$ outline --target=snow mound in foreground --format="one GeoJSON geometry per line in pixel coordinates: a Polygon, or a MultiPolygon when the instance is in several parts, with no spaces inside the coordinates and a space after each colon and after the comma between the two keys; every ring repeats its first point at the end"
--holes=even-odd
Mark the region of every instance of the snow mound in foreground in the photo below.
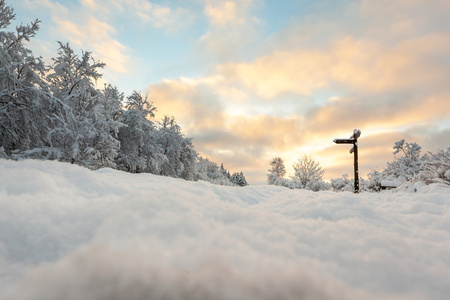
{"type": "Polygon", "coordinates": [[[439,186],[421,187],[417,193],[401,192],[364,193],[360,194],[291,190],[272,186],[224,187],[202,182],[191,182],[146,174],[131,174],[105,168],[94,172],[74,165],[48,161],[7,161],[0,158],[0,299],[271,299],[446,299],[450,293],[450,258],[450,190],[439,186]]]}

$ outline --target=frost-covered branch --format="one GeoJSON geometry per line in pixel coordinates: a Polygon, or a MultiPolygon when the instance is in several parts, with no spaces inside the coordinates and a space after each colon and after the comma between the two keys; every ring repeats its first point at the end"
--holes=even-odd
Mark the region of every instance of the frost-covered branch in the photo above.
{"type": "Polygon", "coordinates": [[[0,0],[0,28],[5,28],[10,25],[11,21],[16,17],[12,8],[8,6],[6,6],[5,0],[0,0]]]}

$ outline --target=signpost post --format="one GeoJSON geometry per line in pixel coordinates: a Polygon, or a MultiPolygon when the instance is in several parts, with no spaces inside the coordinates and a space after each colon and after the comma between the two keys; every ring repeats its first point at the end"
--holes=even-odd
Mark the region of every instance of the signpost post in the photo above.
{"type": "Polygon", "coordinates": [[[334,139],[334,143],[339,144],[353,144],[353,146],[351,150],[350,149],[350,153],[354,153],[354,187],[355,193],[359,193],[359,180],[358,159],[358,145],[357,140],[360,136],[361,135],[361,131],[357,129],[354,129],[354,131],[352,135],[349,139],[334,139]]]}

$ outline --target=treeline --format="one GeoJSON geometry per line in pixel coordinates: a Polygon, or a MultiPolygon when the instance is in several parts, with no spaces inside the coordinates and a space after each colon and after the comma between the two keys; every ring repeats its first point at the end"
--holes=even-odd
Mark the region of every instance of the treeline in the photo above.
{"type": "MultiPolygon", "coordinates": [[[[440,150],[435,153],[428,153],[421,155],[421,147],[416,143],[408,143],[403,139],[394,143],[394,161],[388,162],[386,167],[383,171],[373,170],[368,174],[367,179],[361,178],[359,179],[361,191],[380,191],[386,187],[386,183],[394,183],[391,187],[400,185],[407,186],[410,184],[421,181],[427,184],[434,183],[438,183],[450,187],[450,147],[445,150],[440,150]]],[[[282,186],[294,189],[306,189],[316,191],[324,190],[343,191],[354,191],[354,179],[345,174],[339,178],[331,179],[329,183],[323,180],[324,171],[318,162],[310,156],[305,155],[296,162],[293,166],[295,174],[289,178],[285,178],[286,171],[283,160],[279,157],[274,158],[270,163],[271,167],[267,176],[268,184],[282,186]]]]}
{"type": "Polygon", "coordinates": [[[30,24],[17,26],[14,32],[6,30],[15,16],[13,9],[0,0],[0,157],[14,159],[34,158],[56,160],[78,164],[93,169],[108,167],[134,173],[144,172],[190,180],[203,180],[222,185],[248,185],[242,172],[231,174],[222,166],[201,157],[195,149],[190,138],[185,137],[174,118],[166,116],[159,122],[154,122],[156,108],[146,95],[136,92],[127,97],[114,86],[106,84],[103,89],[96,88],[95,82],[102,77],[101,70],[105,67],[104,63],[95,60],[90,52],[83,52],[78,56],[69,45],[60,42],[57,56],[52,59],[52,65],[46,66],[41,57],[35,57],[25,44],[33,38],[39,29],[40,20],[36,20],[30,24]]]}

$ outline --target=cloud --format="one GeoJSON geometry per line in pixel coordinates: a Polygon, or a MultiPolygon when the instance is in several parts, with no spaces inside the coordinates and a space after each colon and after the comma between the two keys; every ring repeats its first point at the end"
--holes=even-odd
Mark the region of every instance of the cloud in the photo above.
{"type": "Polygon", "coordinates": [[[291,92],[301,96],[311,94],[323,88],[329,88],[339,84],[347,89],[368,93],[383,93],[411,88],[417,89],[444,85],[444,79],[450,75],[448,70],[442,62],[444,53],[450,52],[449,32],[431,35],[419,38],[405,40],[392,47],[385,46],[378,42],[356,39],[350,36],[332,41],[330,47],[323,49],[305,48],[286,51],[276,51],[256,59],[249,63],[232,63],[220,65],[218,71],[230,80],[241,84],[264,98],[274,98],[283,93],[291,92]]]}
{"type": "MultiPolygon", "coordinates": [[[[209,18],[212,25],[219,25],[239,23],[241,24],[245,23],[245,19],[238,13],[242,12],[242,6],[237,5],[237,3],[233,1],[207,1],[206,7],[205,7],[204,11],[206,15],[209,18]]],[[[242,5],[247,7],[251,1],[243,1],[242,5]]]]}
{"type": "MultiPolygon", "coordinates": [[[[219,163],[223,162],[229,170],[250,170],[255,167],[264,168],[270,158],[268,152],[285,151],[304,142],[302,127],[302,118],[294,114],[282,117],[258,113],[249,116],[247,109],[239,110],[240,106],[245,105],[245,97],[234,101],[226,96],[239,92],[227,90],[227,86],[222,86],[222,79],[207,78],[192,80],[182,78],[177,80],[166,80],[159,84],[149,86],[149,95],[158,109],[158,115],[173,115],[187,136],[192,137],[196,149],[205,156],[219,163]]],[[[261,179],[265,172],[256,177],[261,179]]],[[[252,176],[248,176],[252,181],[252,176]]]]}
{"type": "Polygon", "coordinates": [[[305,51],[283,52],[276,51],[268,56],[261,57],[250,63],[231,63],[218,66],[218,72],[222,74],[231,81],[234,81],[248,89],[253,91],[262,98],[274,98],[282,93],[291,92],[301,95],[308,95],[314,90],[324,86],[326,84],[325,77],[327,67],[331,62],[328,58],[323,55],[317,53],[305,51]]]}
{"type": "Polygon", "coordinates": [[[232,131],[245,140],[247,145],[255,147],[267,147],[276,151],[282,151],[287,149],[303,142],[302,133],[297,129],[301,128],[301,119],[297,116],[293,116],[282,118],[269,115],[260,115],[255,117],[245,118],[239,118],[236,120],[231,122],[232,131]],[[280,134],[282,132],[285,134],[280,134]]]}
{"type": "Polygon", "coordinates": [[[81,3],[85,8],[89,9],[87,13],[101,16],[115,21],[124,20],[134,23],[136,19],[140,21],[139,26],[148,26],[169,31],[175,31],[184,29],[192,25],[195,19],[195,15],[190,9],[180,6],[171,5],[171,2],[161,4],[156,1],[134,0],[113,0],[107,1],[101,0],[95,2],[91,0],[82,0],[81,3]]]}
{"type": "Polygon", "coordinates": [[[184,129],[188,131],[200,131],[206,128],[221,128],[224,123],[224,104],[211,87],[201,81],[189,80],[182,78],[178,80],[165,80],[159,84],[149,87],[149,95],[155,101],[159,114],[164,115],[175,116],[182,124],[184,129]]]}
{"type": "Polygon", "coordinates": [[[135,14],[143,21],[153,27],[164,29],[170,31],[179,30],[191,26],[195,18],[194,14],[188,9],[181,7],[174,7],[166,6],[153,2],[142,0],[128,0],[117,2],[121,5],[126,4],[130,7],[126,8],[129,13],[135,14]]]}
{"type": "Polygon", "coordinates": [[[143,27],[151,27],[166,31],[177,31],[186,29],[193,24],[195,16],[188,8],[166,6],[156,3],[140,0],[112,1],[98,1],[84,0],[77,4],[69,4],[46,0],[25,0],[30,6],[40,10],[46,9],[45,13],[51,12],[50,17],[56,25],[52,32],[59,40],[68,41],[88,51],[92,51],[96,58],[106,63],[108,69],[113,72],[107,72],[107,77],[115,77],[129,73],[138,67],[136,63],[137,59],[132,57],[133,51],[123,41],[123,27],[120,23],[129,23],[127,31],[136,31],[143,27]]]}
{"type": "Polygon", "coordinates": [[[109,24],[101,21],[90,15],[84,23],[75,23],[67,20],[56,18],[56,22],[59,26],[58,30],[63,35],[73,44],[77,45],[79,47],[86,47],[94,53],[94,57],[106,63],[108,68],[119,73],[127,73],[131,72],[131,59],[128,54],[129,49],[111,36],[115,34],[115,28],[109,24]]]}
{"type": "Polygon", "coordinates": [[[37,10],[43,10],[50,11],[52,15],[56,15],[68,13],[69,9],[65,6],[58,2],[55,2],[51,0],[24,0],[24,2],[27,6],[37,10]]]}
{"type": "Polygon", "coordinates": [[[395,39],[427,34],[449,27],[445,22],[446,16],[450,8],[448,1],[437,0],[431,3],[423,0],[405,1],[406,0],[397,1],[391,5],[389,1],[384,0],[374,2],[365,0],[360,3],[361,16],[365,18],[370,26],[366,28],[367,34],[379,38],[386,38],[386,33],[391,38],[395,39]]]}
{"type": "Polygon", "coordinates": [[[96,4],[95,0],[80,0],[80,3],[84,6],[89,8],[93,10],[96,10],[98,7],[97,2],[96,4]]]}
{"type": "Polygon", "coordinates": [[[334,134],[353,127],[369,130],[404,127],[413,127],[417,124],[431,124],[450,118],[449,110],[450,106],[445,93],[442,95],[431,93],[427,95],[420,94],[418,95],[408,92],[402,93],[394,93],[387,96],[383,95],[376,95],[366,98],[361,95],[359,99],[347,99],[331,103],[325,106],[318,107],[310,112],[307,117],[306,128],[311,128],[311,131],[322,133],[329,133],[334,134]]]}
{"type": "Polygon", "coordinates": [[[115,38],[117,31],[108,18],[105,10],[99,8],[99,3],[88,0],[81,1],[81,7],[74,7],[70,4],[63,4],[48,0],[26,0],[27,7],[43,11],[48,14],[54,24],[49,31],[53,38],[63,42],[67,41],[85,51],[90,51],[94,53],[94,58],[106,63],[109,70],[118,73],[130,73],[132,65],[132,60],[130,56],[130,50],[115,38]]]}
{"type": "Polygon", "coordinates": [[[241,1],[231,0],[205,0],[205,6],[204,13],[209,22],[208,32],[202,36],[199,41],[198,50],[205,55],[217,61],[227,61],[235,59],[242,55],[242,49],[252,43],[260,34],[260,30],[261,20],[256,17],[252,12],[256,5],[254,0],[245,0],[241,1]]]}

